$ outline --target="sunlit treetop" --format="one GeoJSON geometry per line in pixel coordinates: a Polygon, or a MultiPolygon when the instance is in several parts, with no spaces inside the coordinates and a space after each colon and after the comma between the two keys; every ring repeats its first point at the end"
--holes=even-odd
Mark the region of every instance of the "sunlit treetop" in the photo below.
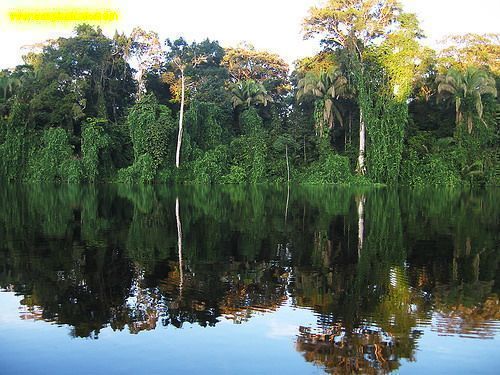
{"type": "Polygon", "coordinates": [[[415,14],[407,13],[401,13],[397,20],[397,26],[381,45],[379,49],[381,53],[380,60],[387,72],[393,94],[398,100],[406,100],[410,94],[417,79],[428,67],[428,61],[429,51],[419,43],[419,39],[423,38],[423,33],[420,28],[418,20],[415,14]]]}
{"type": "Polygon", "coordinates": [[[279,91],[286,87],[289,68],[288,64],[280,57],[276,54],[265,51],[260,51],[256,50],[251,46],[237,46],[239,47],[226,49],[222,63],[228,70],[231,78],[234,82],[251,79],[261,83],[273,81],[276,83],[276,89],[279,91]]]}
{"type": "Polygon", "coordinates": [[[327,71],[337,66],[334,54],[324,51],[310,57],[306,57],[297,61],[295,65],[296,65],[296,70],[301,76],[307,72],[314,71],[314,72],[327,71]]]}
{"type": "Polygon", "coordinates": [[[329,47],[341,47],[356,50],[359,55],[363,47],[367,45],[390,32],[402,10],[400,3],[396,0],[328,0],[323,7],[311,7],[309,14],[304,20],[303,25],[304,38],[308,39],[317,36],[321,37],[322,44],[329,47]]]}
{"type": "Polygon", "coordinates": [[[443,68],[446,69],[453,66],[457,68],[464,69],[468,66],[474,66],[488,69],[495,74],[500,74],[500,34],[475,34],[470,33],[462,35],[452,35],[448,37],[443,41],[446,47],[439,54],[443,68]]]}

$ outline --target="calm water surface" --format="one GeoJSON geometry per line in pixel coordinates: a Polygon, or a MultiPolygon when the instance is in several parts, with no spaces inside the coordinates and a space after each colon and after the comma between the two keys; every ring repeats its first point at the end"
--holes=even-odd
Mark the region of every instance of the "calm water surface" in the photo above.
{"type": "Polygon", "coordinates": [[[500,190],[357,190],[334,188],[169,187],[87,186],[30,186],[13,185],[0,187],[0,374],[227,373],[319,374],[324,373],[498,373],[500,346],[500,267],[500,190]]]}

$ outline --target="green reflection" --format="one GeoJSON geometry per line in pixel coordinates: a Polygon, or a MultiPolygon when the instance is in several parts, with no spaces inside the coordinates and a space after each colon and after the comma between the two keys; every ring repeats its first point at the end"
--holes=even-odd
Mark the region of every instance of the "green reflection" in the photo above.
{"type": "Polygon", "coordinates": [[[101,329],[106,326],[135,333],[169,325],[180,327],[187,322],[213,327],[224,317],[241,324],[255,315],[274,311],[287,301],[298,307],[310,308],[318,315],[315,327],[297,327],[296,349],[304,354],[306,360],[317,363],[329,371],[352,372],[392,371],[400,367],[400,359],[418,360],[416,353],[422,325],[429,325],[438,332],[481,338],[493,337],[496,333],[488,322],[499,319],[498,295],[499,191],[427,190],[410,191],[297,187],[191,186],[187,187],[107,185],[103,186],[38,186],[9,185],[0,187],[0,286],[23,296],[22,318],[41,319],[71,326],[73,336],[97,338],[101,329]]]}

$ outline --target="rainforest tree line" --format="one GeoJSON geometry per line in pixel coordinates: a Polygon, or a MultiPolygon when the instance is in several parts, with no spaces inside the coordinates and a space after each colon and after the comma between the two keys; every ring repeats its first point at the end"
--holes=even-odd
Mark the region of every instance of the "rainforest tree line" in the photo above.
{"type": "Polygon", "coordinates": [[[232,48],[223,48],[215,41],[189,42],[183,39],[161,41],[156,33],[137,28],[129,35],[117,33],[110,39],[100,29],[87,25],[78,25],[71,37],[45,41],[25,55],[23,65],[0,72],[0,176],[6,180],[81,182],[113,181],[124,182],[257,183],[278,182],[367,184],[374,183],[419,185],[438,184],[467,184],[496,185],[500,184],[499,107],[497,96],[500,74],[500,38],[498,34],[486,35],[467,34],[448,38],[445,48],[435,51],[421,43],[424,36],[415,15],[406,13],[397,0],[329,0],[321,7],[311,8],[303,23],[304,37],[317,39],[322,48],[317,55],[299,60],[291,67],[280,57],[245,44],[232,48]]]}

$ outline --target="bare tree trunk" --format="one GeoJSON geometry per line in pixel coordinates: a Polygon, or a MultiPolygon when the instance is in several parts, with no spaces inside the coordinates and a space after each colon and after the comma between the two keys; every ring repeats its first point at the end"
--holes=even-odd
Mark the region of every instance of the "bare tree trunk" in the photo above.
{"type": "Polygon", "coordinates": [[[180,112],[179,121],[178,138],[177,142],[176,159],[176,167],[179,168],[180,166],[180,154],[182,142],[183,126],[183,114],[184,110],[185,90],[185,82],[184,71],[185,70],[181,69],[181,101],[180,112]]]}
{"type": "Polygon", "coordinates": [[[358,200],[358,261],[360,258],[364,243],[364,213],[365,203],[366,199],[364,195],[361,195],[358,200]]]}
{"type": "Polygon", "coordinates": [[[289,200],[290,192],[290,171],[288,153],[288,146],[289,145],[285,144],[285,151],[287,167],[287,197],[286,201],[285,220],[285,225],[286,225],[288,213],[289,200]]]}
{"type": "Polygon", "coordinates": [[[183,281],[183,267],[182,246],[182,230],[180,217],[179,206],[179,200],[177,196],[176,200],[176,204],[175,209],[177,227],[178,243],[178,252],[180,280],[179,283],[179,288],[180,296],[182,295],[183,281]]]}
{"type": "Polygon", "coordinates": [[[358,164],[356,169],[358,174],[363,175],[367,174],[366,173],[365,157],[366,141],[366,128],[362,109],[360,107],[360,124],[359,137],[360,135],[359,144],[359,149],[358,164]]]}
{"type": "Polygon", "coordinates": [[[137,76],[138,85],[137,98],[140,99],[141,99],[145,91],[145,85],[143,75],[143,71],[144,70],[140,69],[137,76]]]}

